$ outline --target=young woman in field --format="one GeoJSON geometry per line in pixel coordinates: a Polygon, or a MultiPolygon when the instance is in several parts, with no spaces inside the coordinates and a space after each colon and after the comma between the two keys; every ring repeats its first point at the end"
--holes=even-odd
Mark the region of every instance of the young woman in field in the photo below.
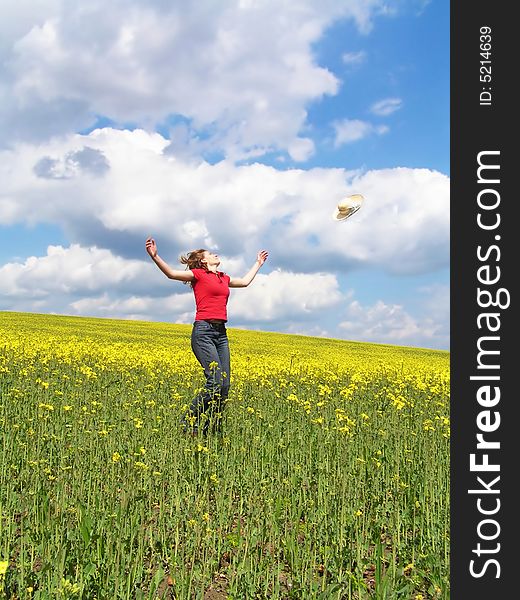
{"type": "Polygon", "coordinates": [[[190,284],[193,290],[196,304],[196,312],[191,335],[191,347],[195,356],[203,368],[206,381],[204,390],[194,398],[182,421],[186,431],[207,433],[210,421],[219,430],[224,403],[228,396],[230,381],[230,354],[226,328],[229,288],[243,288],[250,284],[269,255],[265,250],[258,252],[256,261],[247,274],[240,278],[231,277],[218,269],[220,262],[218,255],[204,249],[194,250],[181,257],[181,263],[187,265],[185,270],[173,270],[158,254],[156,241],[149,237],[146,241],[146,250],[159,269],[169,278],[190,284]]]}

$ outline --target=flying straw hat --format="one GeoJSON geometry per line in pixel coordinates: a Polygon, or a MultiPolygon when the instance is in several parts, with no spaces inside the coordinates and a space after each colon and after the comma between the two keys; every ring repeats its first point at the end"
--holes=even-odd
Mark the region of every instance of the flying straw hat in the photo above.
{"type": "Polygon", "coordinates": [[[351,216],[360,209],[364,201],[364,197],[360,194],[355,194],[348,196],[339,202],[332,216],[334,220],[341,221],[345,220],[351,216]]]}

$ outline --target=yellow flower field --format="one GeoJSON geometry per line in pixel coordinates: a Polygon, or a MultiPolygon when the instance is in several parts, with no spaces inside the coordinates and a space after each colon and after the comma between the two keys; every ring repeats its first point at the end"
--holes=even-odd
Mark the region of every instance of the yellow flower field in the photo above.
{"type": "Polygon", "coordinates": [[[225,408],[223,434],[195,437],[183,434],[179,418],[203,381],[202,372],[190,349],[190,326],[0,312],[0,433],[3,452],[0,473],[0,598],[156,599],[353,598],[449,598],[449,352],[229,329],[232,364],[230,397],[225,408]]]}

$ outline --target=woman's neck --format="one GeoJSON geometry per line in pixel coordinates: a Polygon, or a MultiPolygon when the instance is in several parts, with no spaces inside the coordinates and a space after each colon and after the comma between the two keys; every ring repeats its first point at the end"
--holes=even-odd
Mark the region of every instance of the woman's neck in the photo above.
{"type": "Polygon", "coordinates": [[[218,270],[216,265],[208,265],[207,268],[208,271],[216,273],[217,271],[218,270]]]}

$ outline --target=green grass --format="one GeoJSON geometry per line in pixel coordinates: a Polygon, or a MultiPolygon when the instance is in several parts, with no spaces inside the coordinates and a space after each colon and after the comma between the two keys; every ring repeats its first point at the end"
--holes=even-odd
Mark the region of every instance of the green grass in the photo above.
{"type": "Polygon", "coordinates": [[[224,413],[224,433],[206,437],[185,436],[179,426],[179,417],[202,382],[201,370],[189,351],[189,326],[0,312],[0,444],[0,566],[6,563],[5,575],[0,575],[0,598],[195,599],[203,598],[392,599],[449,598],[449,353],[437,351],[236,330],[229,331],[232,354],[232,392],[224,413]]]}

